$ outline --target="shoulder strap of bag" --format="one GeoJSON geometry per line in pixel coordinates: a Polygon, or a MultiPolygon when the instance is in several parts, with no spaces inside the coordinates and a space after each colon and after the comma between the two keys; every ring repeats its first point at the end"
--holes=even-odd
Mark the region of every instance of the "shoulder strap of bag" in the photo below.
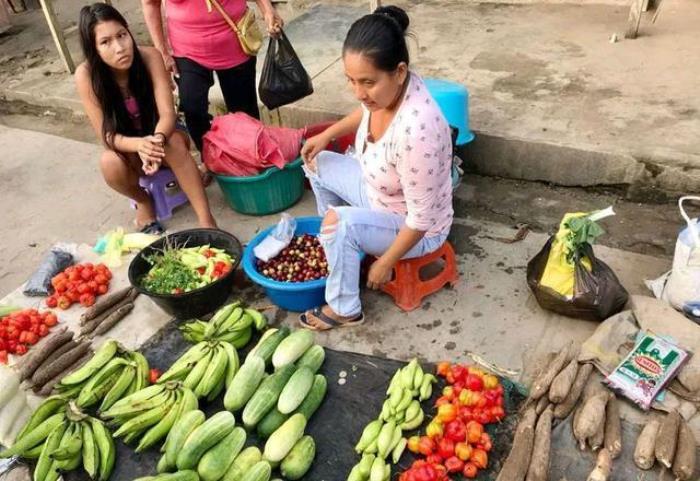
{"type": "Polygon", "coordinates": [[[224,19],[230,27],[236,34],[240,36],[241,34],[236,24],[224,9],[221,5],[218,0],[208,0],[224,19]]]}

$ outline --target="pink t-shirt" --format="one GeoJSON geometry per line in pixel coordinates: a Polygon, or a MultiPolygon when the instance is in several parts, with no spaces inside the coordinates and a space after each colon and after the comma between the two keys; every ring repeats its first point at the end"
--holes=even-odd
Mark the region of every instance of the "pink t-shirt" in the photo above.
{"type": "MultiPolygon", "coordinates": [[[[243,51],[236,35],[218,11],[213,6],[209,12],[207,0],[167,0],[166,7],[166,13],[168,36],[175,57],[184,57],[192,60],[207,68],[214,70],[221,70],[231,68],[241,64],[249,58],[243,51]]],[[[247,7],[245,0],[219,0],[220,4],[233,20],[237,21],[241,18],[247,7]]]]}
{"type": "Polygon", "coordinates": [[[367,141],[370,113],[363,105],[363,116],[356,138],[356,146],[367,188],[368,197],[374,208],[406,216],[406,226],[425,232],[428,237],[449,233],[453,218],[451,173],[452,167],[452,151],[450,129],[439,107],[418,75],[412,73],[401,105],[390,125],[379,141],[372,143],[367,141]]]}

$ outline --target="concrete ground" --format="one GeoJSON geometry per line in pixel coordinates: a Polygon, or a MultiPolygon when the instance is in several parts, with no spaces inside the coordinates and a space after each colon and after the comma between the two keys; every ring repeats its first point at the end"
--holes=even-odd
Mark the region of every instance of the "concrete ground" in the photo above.
{"type": "MultiPolygon", "coordinates": [[[[547,240],[544,233],[531,233],[520,243],[504,244],[498,239],[514,237],[513,225],[466,212],[455,221],[451,238],[458,255],[461,278],[455,289],[446,289],[428,298],[421,309],[407,314],[400,311],[385,294],[363,291],[363,301],[368,323],[358,328],[343,329],[319,335],[321,342],[334,348],[404,359],[416,356],[433,361],[444,358],[469,362],[468,354],[476,354],[501,367],[515,371],[514,378],[525,379],[534,359],[572,339],[583,341],[598,324],[563,317],[541,310],[528,290],[525,279],[525,266],[547,240]]],[[[31,131],[0,127],[0,149],[5,160],[0,166],[0,199],[5,236],[0,253],[0,263],[5,267],[0,275],[0,298],[11,292],[29,276],[47,249],[55,242],[93,243],[99,235],[118,226],[130,227],[133,217],[128,202],[105,186],[97,169],[98,146],[31,131]]],[[[601,258],[610,264],[631,293],[647,294],[642,280],[657,276],[669,268],[670,259],[599,246],[595,250],[601,258]]],[[[233,233],[245,242],[261,229],[275,222],[278,216],[252,217],[236,214],[226,205],[218,186],[212,185],[208,190],[214,213],[221,227],[233,233]]],[[[166,226],[173,231],[193,225],[195,220],[190,207],[183,207],[166,226]]],[[[294,215],[314,215],[315,207],[312,196],[307,192],[302,201],[289,211],[294,215]]],[[[487,190],[483,181],[460,187],[459,196],[466,199],[475,192],[487,190]]],[[[267,303],[260,292],[242,283],[243,296],[259,304],[267,303]]],[[[276,319],[293,324],[297,321],[296,314],[279,312],[276,319]]],[[[555,211],[565,207],[561,201],[551,208],[555,211]]],[[[594,203],[594,199],[583,199],[580,204],[594,203]]],[[[618,222],[630,222],[630,213],[618,222]]]]}
{"type": "MultiPolygon", "coordinates": [[[[622,40],[628,13],[627,6],[617,0],[610,4],[484,3],[449,0],[405,1],[396,2],[406,7],[412,19],[414,67],[423,74],[461,82],[471,90],[471,128],[477,132],[477,140],[468,146],[465,155],[476,172],[517,179],[539,180],[565,185],[615,185],[624,187],[630,197],[646,199],[670,192],[693,192],[700,187],[700,143],[696,134],[700,127],[700,105],[696,91],[700,62],[697,52],[700,4],[678,0],[666,0],[656,25],[645,16],[638,40],[622,40]],[[613,33],[621,40],[615,43],[608,41],[613,33]]],[[[315,82],[316,94],[282,110],[282,121],[290,126],[341,115],[355,105],[346,90],[339,56],[342,39],[351,22],[367,11],[367,1],[353,0],[315,2],[298,0],[281,7],[289,20],[287,33],[315,82]]],[[[63,72],[39,11],[15,16],[16,27],[0,37],[0,95],[8,100],[21,100],[62,114],[80,110],[70,77],[63,72]]],[[[137,0],[120,0],[115,4],[126,13],[140,42],[147,40],[137,0]]],[[[69,30],[82,3],[69,0],[55,2],[60,20],[69,30]]],[[[77,54],[77,38],[74,30],[67,35],[70,47],[77,54]]],[[[211,98],[214,107],[221,101],[214,89],[211,98]]]]}

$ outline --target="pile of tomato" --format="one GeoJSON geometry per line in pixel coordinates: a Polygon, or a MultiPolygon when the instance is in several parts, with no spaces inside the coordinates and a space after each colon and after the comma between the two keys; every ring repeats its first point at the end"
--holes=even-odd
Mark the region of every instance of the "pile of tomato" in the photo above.
{"type": "Polygon", "coordinates": [[[104,294],[108,291],[112,273],[106,265],[102,264],[83,263],[70,266],[60,273],[53,277],[51,282],[55,292],[46,299],[46,305],[50,308],[68,309],[75,303],[79,303],[85,307],[92,306],[98,296],[104,294]]]}
{"type": "Polygon", "coordinates": [[[48,311],[44,312],[40,312],[35,309],[26,309],[14,312],[0,319],[0,363],[7,364],[9,354],[20,355],[24,355],[28,350],[30,346],[36,344],[40,339],[48,334],[53,326],[55,326],[58,322],[56,315],[48,311]]]}
{"type": "Polygon", "coordinates": [[[480,470],[486,469],[488,465],[488,454],[492,448],[492,440],[483,427],[487,424],[498,422],[506,416],[503,404],[503,389],[497,377],[486,373],[477,367],[443,362],[437,365],[437,374],[445,379],[447,384],[435,404],[437,411],[436,415],[426,428],[425,435],[411,437],[408,441],[408,449],[413,453],[423,455],[424,459],[416,460],[411,467],[400,476],[399,481],[448,481],[452,473],[470,479],[475,478],[480,470]]]}

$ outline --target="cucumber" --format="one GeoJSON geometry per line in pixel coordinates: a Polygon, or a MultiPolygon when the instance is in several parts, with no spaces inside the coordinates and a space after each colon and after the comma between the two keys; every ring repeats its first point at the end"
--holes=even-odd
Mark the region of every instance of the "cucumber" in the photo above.
{"type": "Polygon", "coordinates": [[[197,469],[199,476],[202,481],[216,481],[222,478],[230,466],[245,444],[246,438],[246,433],[243,428],[237,427],[217,444],[210,449],[203,455],[198,464],[197,469]]]}
{"type": "Polygon", "coordinates": [[[280,412],[284,414],[291,414],[303,401],[311,389],[314,379],[314,374],[308,367],[302,367],[296,370],[284,387],[280,395],[277,403],[277,407],[280,412]]]}
{"type": "Polygon", "coordinates": [[[259,437],[265,440],[291,416],[287,414],[283,414],[275,407],[273,407],[258,424],[256,429],[259,437]]]}
{"type": "Polygon", "coordinates": [[[260,461],[253,466],[243,475],[242,481],[269,481],[271,476],[271,467],[269,463],[265,461],[260,461]]]}
{"type": "Polygon", "coordinates": [[[325,351],[323,347],[319,345],[314,345],[308,349],[296,363],[297,369],[303,367],[307,367],[315,374],[319,370],[323,363],[325,359],[325,351]]]}
{"type": "Polygon", "coordinates": [[[195,469],[202,456],[207,451],[228,435],[235,428],[235,420],[233,415],[227,411],[221,411],[212,416],[199,426],[189,435],[177,456],[176,465],[179,470],[188,470],[195,469]]]}
{"type": "Polygon", "coordinates": [[[301,438],[294,446],[287,456],[282,461],[280,467],[280,471],[283,477],[290,481],[295,481],[303,477],[310,468],[315,456],[315,442],[311,436],[307,435],[301,438]]]}
{"type": "Polygon", "coordinates": [[[305,399],[297,409],[295,413],[303,414],[308,421],[320,406],[325,396],[327,389],[327,379],[322,375],[318,374],[314,376],[314,380],[311,388],[305,399]]]}
{"type": "Polygon", "coordinates": [[[244,449],[235,459],[224,476],[223,481],[241,481],[245,473],[255,464],[262,460],[262,454],[256,446],[251,446],[244,449]]]}
{"type": "Polygon", "coordinates": [[[263,359],[258,356],[252,356],[248,355],[245,362],[234,376],[224,396],[224,407],[229,411],[235,411],[241,409],[249,400],[259,386],[263,378],[265,367],[265,363],[263,359]]]}
{"type": "Polygon", "coordinates": [[[268,330],[263,336],[255,347],[251,351],[247,356],[250,356],[254,354],[260,356],[265,361],[266,365],[269,365],[272,359],[273,354],[283,340],[290,335],[290,330],[287,326],[283,326],[276,330],[268,330]],[[270,335],[267,333],[273,331],[270,335]]]}
{"type": "Polygon", "coordinates": [[[295,331],[283,339],[276,348],[272,356],[272,363],[276,370],[284,366],[296,362],[314,343],[314,332],[304,329],[300,329],[295,331]]]}
{"type": "Polygon", "coordinates": [[[291,377],[294,371],[294,365],[287,365],[268,377],[264,379],[245,407],[242,414],[242,418],[244,425],[247,429],[253,429],[262,419],[277,403],[279,396],[287,382],[291,377]]]}
{"type": "Polygon", "coordinates": [[[297,442],[304,434],[304,430],[307,423],[306,418],[301,414],[297,413],[292,416],[270,436],[266,442],[264,449],[263,458],[273,463],[282,461],[289,453],[297,442]]]}

